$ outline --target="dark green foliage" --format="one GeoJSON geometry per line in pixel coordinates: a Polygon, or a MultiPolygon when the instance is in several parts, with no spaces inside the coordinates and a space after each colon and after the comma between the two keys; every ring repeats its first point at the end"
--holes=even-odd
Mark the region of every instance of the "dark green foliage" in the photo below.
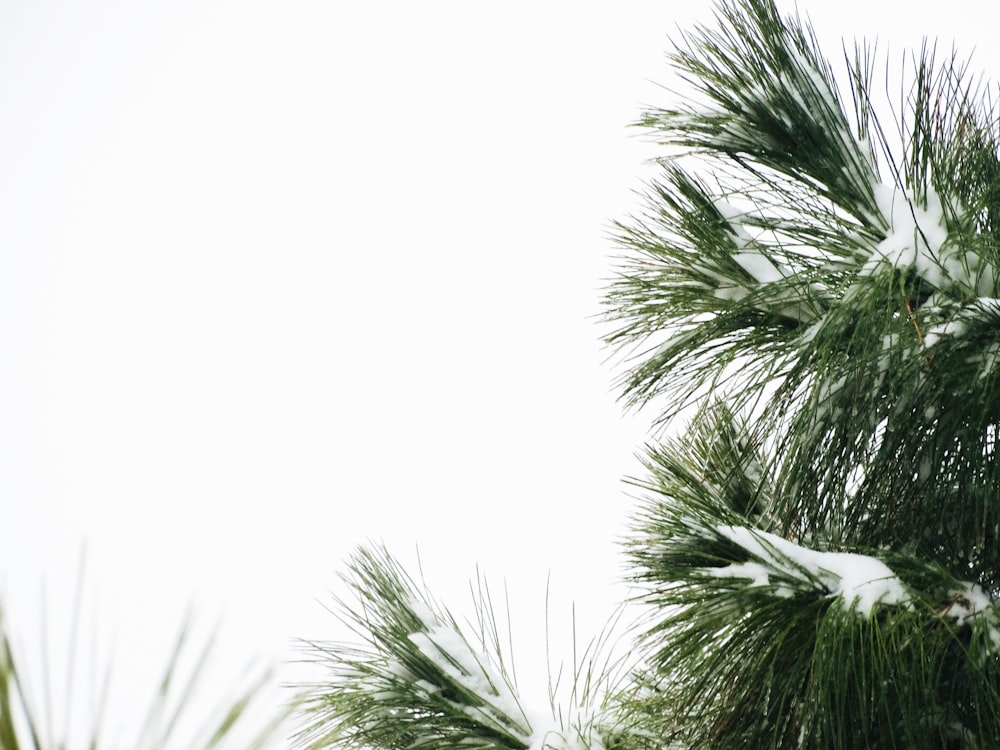
{"type": "Polygon", "coordinates": [[[718,446],[703,439],[713,431],[723,439],[736,431],[725,408],[715,408],[696,419],[696,428],[683,439],[651,451],[646,464],[652,478],[639,484],[648,499],[635,518],[640,531],[629,548],[650,611],[646,636],[648,671],[642,674],[627,711],[650,732],[677,740],[679,748],[847,748],[866,747],[943,748],[965,736],[961,747],[991,747],[1000,741],[1000,669],[996,613],[987,609],[965,618],[959,612],[963,582],[929,560],[885,550],[864,550],[883,559],[906,585],[907,597],[863,612],[849,606],[842,594],[831,590],[823,566],[807,566],[797,557],[749,552],[719,529],[753,526],[756,518],[731,499],[746,496],[730,488],[756,483],[760,502],[774,502],[768,478],[753,468],[759,458],[744,447],[731,451],[729,467],[718,464],[718,446]],[[723,570],[750,562],[770,568],[765,583],[723,570]]]}
{"type": "Polygon", "coordinates": [[[345,579],[355,603],[338,601],[338,616],[358,636],[360,643],[308,643],[309,653],[329,671],[329,681],[311,685],[305,711],[306,724],[297,739],[300,746],[311,748],[341,747],[398,750],[420,747],[429,750],[560,748],[626,750],[641,747],[648,741],[619,725],[608,699],[616,682],[623,677],[622,664],[610,661],[602,638],[591,644],[575,667],[568,705],[557,704],[556,685],[550,682],[549,706],[528,705],[522,700],[510,662],[509,645],[501,636],[489,590],[483,583],[474,590],[476,621],[465,628],[424,589],[415,582],[383,548],[364,547],[356,551],[345,579]]]}
{"type": "Polygon", "coordinates": [[[691,748],[984,748],[1000,746],[1000,614],[994,604],[1000,584],[1000,472],[996,459],[1000,302],[994,298],[999,266],[1000,127],[993,106],[954,57],[941,66],[928,46],[914,57],[912,87],[893,138],[876,117],[873,54],[861,46],[848,64],[850,113],[809,28],[798,19],[783,19],[769,0],[739,0],[720,4],[716,26],[688,34],[670,60],[697,95],[682,108],[649,111],[639,122],[676,155],[663,160],[663,177],[651,184],[644,213],[618,226],[625,261],[608,295],[609,317],[617,326],[608,341],[631,352],[624,393],[631,404],[658,403],[664,424],[691,403],[727,404],[702,407],[683,438],[650,450],[631,554],[653,624],[645,636],[650,662],[630,705],[650,730],[691,748]],[[886,568],[893,587],[869,607],[852,601],[841,561],[886,568]]]}
{"type": "Polygon", "coordinates": [[[310,725],[301,735],[302,742],[310,747],[344,746],[398,750],[432,742],[436,748],[487,747],[527,750],[532,728],[518,700],[512,675],[508,672],[493,620],[482,621],[484,641],[468,641],[450,614],[435,604],[383,550],[361,549],[353,558],[350,585],[359,602],[357,609],[341,603],[345,620],[367,644],[363,647],[341,644],[313,644],[312,649],[322,662],[330,662],[333,682],[313,698],[310,704],[310,725]]]}

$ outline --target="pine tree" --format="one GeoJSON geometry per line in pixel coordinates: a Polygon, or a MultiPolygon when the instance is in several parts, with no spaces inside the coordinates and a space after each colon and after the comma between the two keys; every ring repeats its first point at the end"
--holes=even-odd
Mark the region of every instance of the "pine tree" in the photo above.
{"type": "Polygon", "coordinates": [[[942,62],[931,45],[912,55],[904,101],[884,101],[874,50],[861,44],[847,56],[843,88],[805,21],[780,15],[771,0],[723,0],[713,23],[682,36],[670,59],[694,94],[677,96],[673,108],[648,110],[639,121],[665,149],[641,214],[616,225],[623,260],[607,296],[612,344],[626,353],[623,394],[630,405],[657,409],[660,440],[646,448],[644,477],[633,481],[640,498],[627,551],[642,607],[641,631],[624,675],[615,661],[584,676],[568,721],[524,708],[486,596],[479,597],[479,636],[472,637],[380,548],[359,551],[347,576],[359,603],[340,610],[362,639],[358,647],[315,646],[332,671],[328,682],[314,688],[303,746],[389,750],[485,747],[515,750],[698,748],[999,748],[1000,739],[1000,469],[996,459],[1000,366],[1000,121],[986,91],[954,53],[942,62]],[[887,105],[893,111],[891,129],[877,115],[887,105]]]}

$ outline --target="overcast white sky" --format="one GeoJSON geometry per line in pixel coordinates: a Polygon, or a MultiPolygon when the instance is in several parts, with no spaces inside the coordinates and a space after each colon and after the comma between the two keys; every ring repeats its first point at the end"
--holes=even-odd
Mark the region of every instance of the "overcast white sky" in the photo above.
{"type": "MultiPolygon", "coordinates": [[[[342,2],[338,0],[177,0],[173,2],[14,0],[0,3],[0,551],[0,584],[12,626],[31,651],[43,579],[47,581],[53,632],[63,636],[81,545],[87,540],[88,599],[101,632],[116,632],[119,682],[130,686],[159,667],[189,601],[208,622],[223,614],[221,663],[238,665],[255,655],[287,660],[291,638],[341,635],[322,605],[348,553],[366,539],[381,539],[411,563],[418,545],[429,585],[461,611],[475,567],[512,592],[517,640],[534,663],[541,651],[545,580],[552,575],[554,631],[575,599],[583,638],[621,595],[617,541],[632,503],[622,487],[651,415],[621,416],[595,319],[613,248],[605,237],[610,221],[635,208],[642,161],[655,153],[625,128],[645,103],[664,103],[666,35],[710,14],[709,2],[342,2]]],[[[802,1],[830,55],[839,61],[841,37],[876,36],[895,58],[927,32],[975,53],[976,66],[1000,75],[1000,56],[991,51],[999,12],[991,2],[895,3],[802,1]]]]}

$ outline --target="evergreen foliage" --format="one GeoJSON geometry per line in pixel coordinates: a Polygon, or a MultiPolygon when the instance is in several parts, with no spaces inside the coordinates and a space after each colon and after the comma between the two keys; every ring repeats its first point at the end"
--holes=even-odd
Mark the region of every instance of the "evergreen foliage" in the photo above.
{"type": "Polygon", "coordinates": [[[359,650],[320,649],[333,677],[315,690],[305,743],[317,747],[452,750],[459,745],[534,750],[546,747],[806,748],[820,750],[1000,747],[1000,473],[995,454],[1000,407],[1000,124],[989,96],[954,55],[941,62],[931,45],[914,54],[909,92],[890,129],[881,123],[874,53],[863,45],[845,57],[847,89],[842,91],[807,22],[780,14],[771,0],[722,0],[713,23],[683,36],[669,59],[694,94],[678,94],[673,108],[648,110],[638,122],[665,147],[660,176],[649,184],[642,213],[616,225],[623,259],[607,295],[610,344],[626,353],[628,369],[620,384],[629,405],[656,407],[663,427],[695,411],[680,436],[648,447],[628,553],[644,610],[630,678],[592,682],[588,731],[540,734],[518,693],[484,599],[480,599],[480,640],[466,639],[450,615],[423,596],[384,551],[362,550],[352,563],[352,586],[361,606],[341,610],[367,646],[359,650]]]}
{"type": "Polygon", "coordinates": [[[497,620],[489,588],[481,582],[473,592],[476,621],[464,627],[424,587],[419,586],[384,548],[365,546],[354,555],[344,579],[358,604],[339,601],[339,616],[357,635],[361,643],[309,643],[308,650],[314,659],[330,668],[330,682],[314,686],[305,708],[306,723],[298,738],[302,747],[376,748],[380,750],[490,748],[525,750],[536,747],[611,748],[621,743],[609,699],[623,673],[621,662],[612,662],[603,647],[605,638],[599,638],[584,652],[567,705],[557,703],[556,684],[549,684],[549,707],[530,706],[522,699],[511,661],[510,647],[497,620]]]}

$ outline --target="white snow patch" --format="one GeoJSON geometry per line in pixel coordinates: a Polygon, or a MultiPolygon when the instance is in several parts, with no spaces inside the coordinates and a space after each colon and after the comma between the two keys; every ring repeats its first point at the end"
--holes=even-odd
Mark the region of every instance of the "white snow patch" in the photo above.
{"type": "Polygon", "coordinates": [[[740,218],[747,215],[748,211],[742,209],[724,198],[713,198],[713,204],[718,212],[727,220],[736,234],[742,236],[749,237],[742,225],[740,218]]]}
{"type": "Polygon", "coordinates": [[[723,198],[715,198],[712,203],[716,209],[726,221],[729,228],[733,234],[737,245],[741,248],[753,241],[753,237],[747,232],[745,227],[741,218],[747,215],[748,211],[742,209],[727,200],[723,198]]]}
{"type": "Polygon", "coordinates": [[[948,238],[942,203],[937,195],[930,187],[927,191],[926,208],[922,208],[913,197],[893,184],[881,183],[875,186],[875,196],[881,213],[890,232],[875,248],[870,259],[861,270],[861,275],[869,275],[885,263],[898,269],[914,268],[927,281],[937,287],[944,286],[949,278],[971,284],[968,268],[964,269],[953,253],[948,258],[942,257],[942,247],[948,238]]]}
{"type": "MultiPolygon", "coordinates": [[[[984,318],[1000,316],[1000,299],[989,297],[978,297],[970,303],[953,312],[950,319],[944,322],[928,327],[924,334],[923,341],[924,348],[930,348],[936,345],[944,336],[959,337],[963,335],[968,331],[971,324],[984,318]]],[[[941,312],[935,308],[930,307],[928,312],[941,312]]]]}
{"type": "Polygon", "coordinates": [[[459,684],[486,702],[485,706],[463,706],[464,710],[475,720],[489,724],[501,723],[508,732],[511,724],[519,729],[526,744],[531,736],[531,729],[518,700],[503,675],[494,669],[486,654],[476,652],[465,638],[452,627],[445,625],[436,625],[423,632],[416,632],[409,635],[409,639],[429,661],[459,684]]]}
{"type": "Polygon", "coordinates": [[[714,202],[715,207],[726,221],[732,232],[739,251],[733,254],[732,258],[753,278],[759,283],[766,283],[783,280],[787,274],[782,272],[771,259],[764,255],[754,243],[754,239],[746,230],[741,220],[748,212],[722,198],[716,198],[714,202]]]}
{"type": "MultiPolygon", "coordinates": [[[[460,630],[437,615],[426,602],[413,598],[407,604],[421,621],[425,630],[412,633],[407,637],[430,662],[456,682],[484,701],[484,705],[478,706],[459,704],[462,710],[475,721],[501,727],[503,731],[517,733],[530,750],[605,750],[599,729],[602,725],[602,715],[599,709],[588,711],[583,705],[570,710],[572,721],[565,721],[561,708],[557,717],[552,710],[538,710],[537,706],[523,705],[510,684],[488,655],[467,639],[460,630]]],[[[408,679],[420,691],[428,695],[440,692],[440,687],[424,679],[418,680],[407,670],[393,661],[387,670],[392,674],[408,679]]]]}
{"type": "Polygon", "coordinates": [[[823,318],[821,318],[808,325],[802,333],[800,338],[801,344],[807,344],[813,341],[821,330],[823,322],[823,318]]]}
{"type": "Polygon", "coordinates": [[[953,601],[944,613],[945,616],[956,618],[960,624],[964,624],[971,618],[977,615],[994,611],[992,597],[977,584],[965,582],[960,590],[949,592],[953,601]]]}
{"type": "Polygon", "coordinates": [[[714,288],[713,293],[715,297],[721,299],[729,301],[737,302],[748,296],[749,292],[746,288],[740,285],[730,284],[726,284],[714,288]]]}
{"type": "Polygon", "coordinates": [[[751,561],[742,563],[734,563],[724,567],[710,569],[711,573],[719,578],[749,579],[749,587],[772,587],[772,593],[779,598],[790,598],[794,596],[796,591],[788,586],[771,584],[770,577],[776,570],[771,566],[751,561]]]}
{"type": "MultiPolygon", "coordinates": [[[[731,526],[719,526],[714,530],[740,546],[759,561],[732,565],[711,571],[724,577],[750,578],[752,586],[769,586],[772,574],[800,582],[805,590],[814,590],[816,580],[821,582],[829,597],[840,597],[847,608],[855,610],[863,616],[869,616],[877,604],[890,605],[907,604],[911,599],[903,583],[885,563],[873,557],[851,553],[823,552],[806,548],[773,534],[745,527],[731,526]]],[[[793,592],[779,587],[775,593],[779,596],[790,596],[793,592]]]]}
{"type": "Polygon", "coordinates": [[[986,315],[1000,316],[1000,299],[986,296],[980,296],[970,305],[979,312],[986,315]]]}
{"type": "Polygon", "coordinates": [[[950,592],[952,599],[951,603],[943,613],[944,617],[954,617],[960,625],[970,624],[974,618],[979,618],[978,622],[983,626],[992,652],[1000,651],[1000,616],[994,598],[980,586],[974,583],[965,582],[960,589],[950,592]]]}
{"type": "Polygon", "coordinates": [[[964,321],[958,320],[953,320],[931,326],[924,332],[923,339],[923,344],[924,348],[933,348],[945,335],[950,336],[959,337],[965,333],[968,326],[964,321]]]}
{"type": "Polygon", "coordinates": [[[426,602],[418,598],[412,597],[408,597],[407,605],[422,623],[427,630],[440,626],[440,619],[426,602]]]}
{"type": "Polygon", "coordinates": [[[810,77],[816,90],[822,98],[827,107],[831,111],[836,111],[840,108],[831,88],[830,84],[817,67],[818,66],[799,49],[793,45],[790,48],[794,55],[797,59],[802,70],[810,77]]]}
{"type": "MultiPolygon", "coordinates": [[[[408,682],[412,682],[417,678],[406,666],[396,659],[392,659],[387,664],[385,668],[385,672],[393,677],[397,678],[402,681],[408,682]]],[[[362,672],[357,676],[364,676],[362,672]]]]}
{"type": "Polygon", "coordinates": [[[772,260],[750,246],[746,246],[742,251],[735,253],[731,256],[745,271],[759,283],[769,283],[779,281],[785,278],[785,274],[776,266],[772,260]]]}
{"type": "Polygon", "coordinates": [[[595,722],[591,719],[579,720],[567,729],[563,728],[557,720],[553,719],[547,725],[543,725],[531,735],[529,750],[604,750],[604,746],[599,734],[595,729],[595,722]]]}
{"type": "Polygon", "coordinates": [[[412,683],[415,688],[427,695],[431,695],[439,691],[439,687],[434,685],[428,681],[423,679],[418,679],[412,683]]]}

